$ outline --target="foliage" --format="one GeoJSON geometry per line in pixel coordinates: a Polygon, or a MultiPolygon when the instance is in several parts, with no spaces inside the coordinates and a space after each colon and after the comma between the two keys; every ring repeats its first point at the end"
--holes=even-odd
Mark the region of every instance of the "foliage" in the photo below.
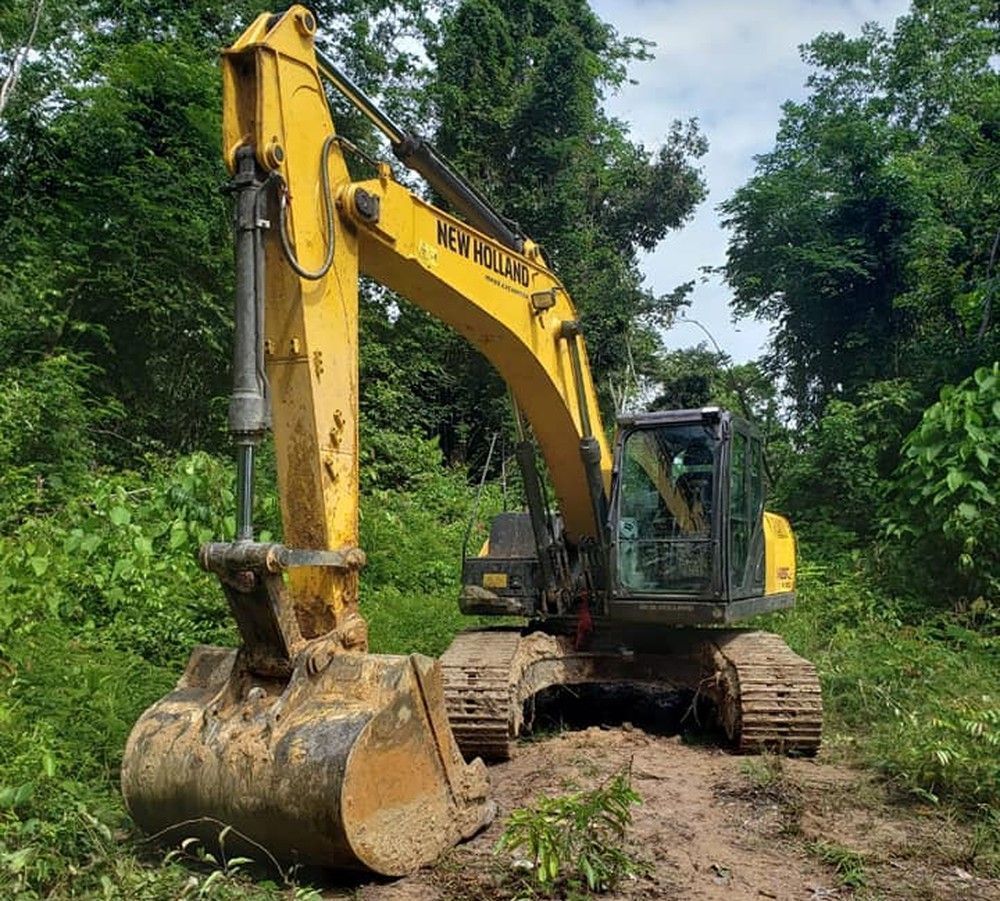
{"type": "Polygon", "coordinates": [[[445,651],[457,631],[475,622],[460,613],[457,602],[460,585],[460,552],[471,524],[469,547],[475,552],[486,538],[491,517],[502,508],[497,485],[488,486],[476,512],[473,495],[461,473],[443,469],[441,453],[435,442],[413,436],[382,435],[373,442],[375,447],[392,443],[403,448],[403,455],[374,462],[370,486],[362,500],[361,545],[368,551],[368,562],[362,574],[361,599],[363,612],[368,620],[372,649],[385,653],[407,653],[415,651],[435,656],[445,651]],[[401,461],[408,461],[404,483],[393,485],[383,475],[388,471],[402,472],[401,461]]]}
{"type": "Polygon", "coordinates": [[[823,685],[827,744],[857,746],[861,756],[893,778],[904,790],[921,799],[955,803],[974,814],[1000,803],[1000,704],[993,677],[1000,662],[1000,645],[993,630],[978,628],[975,618],[951,613],[926,614],[922,603],[889,596],[873,577],[872,570],[859,552],[831,552],[814,540],[802,547],[803,557],[810,562],[799,569],[798,603],[793,609],[766,618],[765,624],[784,635],[798,652],[817,664],[823,685]]]}
{"type": "Polygon", "coordinates": [[[121,414],[114,404],[102,403],[87,392],[86,385],[92,369],[80,360],[68,355],[60,355],[0,370],[0,529],[9,528],[27,514],[51,509],[80,490],[98,456],[94,433],[113,423],[121,414]]]}
{"type": "Polygon", "coordinates": [[[0,589],[7,599],[0,616],[0,648],[8,635],[28,636],[44,629],[48,619],[56,620],[82,639],[98,637],[158,664],[179,664],[196,641],[228,641],[232,634],[219,607],[214,584],[195,564],[195,551],[202,541],[234,534],[231,468],[206,455],[198,454],[169,465],[151,460],[147,472],[92,476],[83,494],[72,499],[56,516],[28,521],[0,546],[0,589]]]}
{"type": "MultiPolygon", "coordinates": [[[[4,250],[0,307],[6,326],[0,338],[0,363],[10,363],[25,345],[44,352],[85,354],[91,366],[89,384],[96,393],[114,397],[131,412],[120,424],[131,441],[155,439],[177,446],[206,440],[216,429],[209,416],[214,397],[222,393],[227,355],[230,283],[227,201],[217,192],[224,175],[218,153],[219,93],[214,53],[172,39],[112,45],[107,38],[100,57],[69,57],[78,81],[66,83],[39,105],[21,108],[6,126],[4,148],[18,164],[0,168],[4,250]]],[[[125,442],[116,448],[125,459],[136,455],[125,442]]]]}
{"type": "Polygon", "coordinates": [[[792,439],[792,453],[787,453],[775,491],[774,504],[791,515],[798,529],[835,527],[866,539],[877,528],[886,493],[890,490],[889,478],[895,465],[913,392],[906,382],[883,381],[872,383],[860,392],[857,401],[830,400],[819,420],[792,439]]]}
{"type": "MultiPolygon", "coordinates": [[[[150,458],[141,472],[92,472],[80,493],[44,516],[30,516],[0,542],[0,588],[6,600],[0,612],[0,893],[24,895],[90,891],[116,897],[179,895],[191,878],[218,897],[241,897],[246,871],[194,874],[172,858],[165,865],[146,871],[139,861],[149,853],[129,829],[117,788],[117,772],[127,732],[141,711],[173,685],[195,643],[234,645],[237,639],[217,583],[197,568],[194,551],[202,541],[233,534],[233,471],[231,465],[203,453],[172,461],[150,458]]],[[[373,651],[440,653],[466,621],[458,612],[459,552],[474,500],[461,473],[444,469],[436,446],[411,439],[399,442],[422,461],[403,491],[379,485],[366,494],[362,507],[362,544],[372,551],[362,578],[362,607],[370,622],[373,651]]],[[[258,525],[276,530],[277,503],[272,484],[265,477],[258,501],[258,525]]],[[[482,541],[484,522],[499,502],[492,488],[484,499],[472,541],[482,541]]],[[[257,885],[260,897],[278,893],[257,885]]]]}
{"type": "Polygon", "coordinates": [[[913,558],[923,561],[930,579],[950,596],[983,603],[1000,598],[1000,503],[996,494],[997,476],[1000,471],[1000,363],[981,368],[959,385],[942,387],[939,400],[925,411],[920,423],[905,439],[902,461],[893,487],[894,503],[887,527],[888,535],[907,544],[913,558]]]}
{"type": "Polygon", "coordinates": [[[856,402],[868,383],[885,379],[908,379],[927,402],[941,383],[961,380],[982,362],[995,358],[998,333],[993,307],[997,283],[995,238],[1000,231],[1000,160],[997,129],[1000,94],[993,63],[1000,39],[994,7],[957,0],[916,0],[891,35],[872,23],[857,37],[823,33],[802,50],[812,68],[805,102],[786,102],[774,149],[758,158],[756,174],[721,207],[733,232],[724,273],[734,290],[734,310],[776,323],[768,364],[784,378],[799,417],[814,421],[832,398],[856,402]]]}
{"type": "MultiPolygon", "coordinates": [[[[643,287],[636,257],[640,250],[651,250],[668,231],[683,225],[706,192],[695,162],[708,148],[694,123],[675,123],[666,129],[661,146],[653,151],[631,141],[623,123],[609,118],[602,109],[603,98],[623,83],[628,62],[648,57],[648,44],[638,39],[621,37],[585,4],[560,0],[537,0],[516,4],[505,0],[466,0],[442,16],[439,38],[428,48],[436,67],[427,89],[438,119],[436,145],[475,183],[501,212],[540,244],[579,308],[596,379],[609,407],[608,381],[623,382],[632,360],[639,369],[649,364],[661,345],[654,329],[666,323],[684,300],[684,293],[658,297],[643,287]]],[[[449,403],[442,420],[460,417],[458,428],[472,429],[485,420],[487,436],[505,421],[503,406],[483,403],[483,393],[502,399],[504,391],[489,367],[458,338],[439,326],[426,328],[425,355],[447,360],[445,390],[449,403]]]]}
{"type": "Polygon", "coordinates": [[[531,808],[512,810],[496,848],[496,853],[527,854],[532,869],[525,879],[524,889],[527,896],[569,896],[613,890],[623,878],[643,872],[643,864],[626,849],[626,833],[632,818],[631,807],[642,802],[632,787],[630,768],[625,768],[596,789],[555,797],[543,797],[531,808]]]}

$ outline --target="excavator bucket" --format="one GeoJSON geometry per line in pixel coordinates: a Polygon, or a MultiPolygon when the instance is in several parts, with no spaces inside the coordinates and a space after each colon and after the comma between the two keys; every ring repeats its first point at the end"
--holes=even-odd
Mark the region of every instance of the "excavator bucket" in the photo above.
{"type": "Polygon", "coordinates": [[[273,616],[287,599],[280,576],[257,570],[256,588],[231,578],[225,588],[230,601],[244,605],[237,617],[246,643],[240,650],[202,646],[195,650],[175,690],[148,709],[137,722],[127,743],[121,775],[123,793],[134,820],[145,831],[168,843],[195,837],[230,854],[340,869],[365,870],[390,877],[405,874],[433,860],[444,850],[491,821],[496,807],[487,799],[488,781],[482,761],[465,764],[447,723],[440,665],[428,657],[373,655],[347,649],[336,635],[305,641],[292,634],[292,655],[274,654],[280,621],[273,616]],[[254,631],[254,644],[245,640],[254,631]]]}

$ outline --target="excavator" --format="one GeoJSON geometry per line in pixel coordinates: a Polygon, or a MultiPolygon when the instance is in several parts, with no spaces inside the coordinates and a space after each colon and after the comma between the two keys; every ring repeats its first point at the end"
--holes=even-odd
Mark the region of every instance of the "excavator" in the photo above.
{"type": "Polygon", "coordinates": [[[730,627],[734,621],[794,603],[795,539],[786,519],[765,510],[761,439],[749,422],[718,407],[620,416],[613,445],[604,428],[578,314],[539,246],[504,218],[421,137],[396,125],[316,45],[317,17],[295,4],[279,15],[261,14],[223,55],[223,151],[234,197],[236,299],[229,428],[237,451],[236,540],[203,545],[199,565],[217,577],[239,631],[240,648],[196,647],[176,688],[141,715],[128,740],[121,772],[122,792],[135,823],[164,840],[201,839],[258,857],[394,876],[412,871],[487,824],[495,814],[484,761],[509,758],[517,736],[530,727],[531,701],[548,688],[610,683],[692,691],[712,703],[721,726],[737,751],[816,752],[821,738],[821,697],[815,669],[772,634],[730,627]],[[510,387],[526,510],[496,516],[480,553],[463,560],[460,608],[469,615],[503,617],[495,627],[464,630],[441,658],[368,654],[366,624],[359,606],[359,446],[358,291],[364,274],[458,331],[493,364],[510,387]],[[424,178],[449,212],[419,196],[335,130],[327,86],[345,96],[387,138],[397,159],[424,178]],[[269,430],[273,436],[283,527],[282,543],[254,540],[254,478],[260,444],[269,430]],[[354,181],[347,168],[349,154],[373,167],[372,178],[354,181]],[[550,493],[539,469],[539,452],[547,469],[550,493]]]}

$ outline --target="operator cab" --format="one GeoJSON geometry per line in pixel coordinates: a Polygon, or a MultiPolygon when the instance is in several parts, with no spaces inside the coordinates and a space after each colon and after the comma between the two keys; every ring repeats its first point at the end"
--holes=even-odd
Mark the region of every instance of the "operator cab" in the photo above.
{"type": "Polygon", "coordinates": [[[574,558],[567,556],[559,519],[541,511],[536,529],[528,512],[499,514],[493,521],[489,540],[478,556],[463,559],[463,588],[459,606],[466,614],[509,615],[539,618],[574,616],[583,571],[587,573],[591,612],[624,622],[670,625],[726,623],[794,604],[795,541],[785,518],[764,511],[763,449],[759,433],[748,421],[716,407],[698,409],[629,415],[619,418],[604,545],[591,544],[574,558]]]}
{"type": "Polygon", "coordinates": [[[619,418],[609,528],[611,543],[609,613],[622,619],[680,623],[725,622],[792,604],[792,592],[765,594],[765,533],[763,453],[760,435],[749,422],[717,407],[639,414],[619,418]]]}

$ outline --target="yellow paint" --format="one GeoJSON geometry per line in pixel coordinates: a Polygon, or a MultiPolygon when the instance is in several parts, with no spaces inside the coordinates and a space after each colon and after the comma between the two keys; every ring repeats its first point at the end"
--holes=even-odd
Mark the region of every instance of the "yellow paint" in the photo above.
{"type": "Polygon", "coordinates": [[[777,514],[764,512],[765,558],[765,595],[795,591],[796,565],[796,550],[794,534],[787,519],[777,514]]]}
{"type": "MultiPolygon", "coordinates": [[[[340,219],[334,216],[335,263],[328,277],[314,282],[300,279],[287,264],[278,239],[276,209],[266,243],[266,288],[265,337],[275,352],[266,356],[285,543],[291,547],[333,549],[358,545],[358,254],[356,238],[340,219]]],[[[261,165],[282,175],[291,194],[289,231],[300,262],[309,270],[320,267],[330,237],[326,233],[319,174],[320,149],[333,128],[315,60],[312,37],[303,26],[304,7],[291,7],[272,30],[265,27],[270,16],[262,14],[223,56],[223,146],[227,164],[232,170],[236,148],[251,142],[261,165]],[[282,163],[272,165],[275,145],[283,149],[282,163]]],[[[292,570],[290,582],[305,635],[322,634],[357,608],[357,573],[316,568],[292,570]]],[[[335,185],[347,182],[347,169],[340,152],[330,158],[331,179],[335,185]]]]}
{"type": "MultiPolygon", "coordinates": [[[[339,144],[330,153],[330,176],[337,207],[334,224],[335,262],[329,274],[316,283],[300,279],[285,262],[274,221],[267,240],[266,311],[267,369],[271,392],[285,543],[299,548],[332,548],[357,545],[358,489],[358,351],[357,296],[359,272],[369,275],[454,328],[483,353],[501,373],[531,426],[548,466],[570,539],[597,536],[579,445],[581,419],[567,342],[558,338],[561,322],[578,318],[569,296],[531,242],[519,255],[417,197],[390,178],[385,166],[377,179],[351,184],[339,144]],[[355,214],[354,196],[360,188],[379,198],[378,223],[366,223],[355,214]],[[551,291],[556,303],[542,312],[533,309],[530,296],[551,291]]],[[[293,5],[269,30],[269,15],[261,15],[223,56],[223,149],[230,169],[239,146],[250,142],[262,167],[282,175],[290,191],[290,234],[301,265],[314,270],[322,262],[327,242],[319,167],[323,143],[334,132],[303,7],[293,5]]],[[[316,570],[295,570],[292,588],[305,613],[304,632],[314,634],[329,626],[328,609],[338,618],[356,608],[357,576],[316,570]]],[[[589,370],[584,357],[585,400],[601,451],[606,490],[610,488],[611,459],[589,370]]]]}
{"type": "MultiPolygon", "coordinates": [[[[393,180],[379,179],[349,185],[340,193],[338,206],[345,215],[352,214],[357,224],[361,271],[404,296],[456,330],[487,357],[508,384],[544,455],[570,539],[597,536],[584,470],[579,454],[580,420],[568,343],[558,337],[560,324],[578,318],[568,294],[551,271],[529,257],[515,253],[416,196],[393,180]],[[356,215],[353,199],[358,189],[380,198],[380,217],[377,225],[369,225],[356,215]],[[539,314],[531,307],[530,294],[555,290],[555,305],[539,314]]],[[[606,442],[595,391],[584,354],[584,383],[591,422],[601,447],[606,491],[610,489],[611,452],[606,442]]]]}
{"type": "Polygon", "coordinates": [[[505,589],[508,587],[508,577],[506,573],[484,573],[482,579],[482,585],[484,588],[505,589]]]}

